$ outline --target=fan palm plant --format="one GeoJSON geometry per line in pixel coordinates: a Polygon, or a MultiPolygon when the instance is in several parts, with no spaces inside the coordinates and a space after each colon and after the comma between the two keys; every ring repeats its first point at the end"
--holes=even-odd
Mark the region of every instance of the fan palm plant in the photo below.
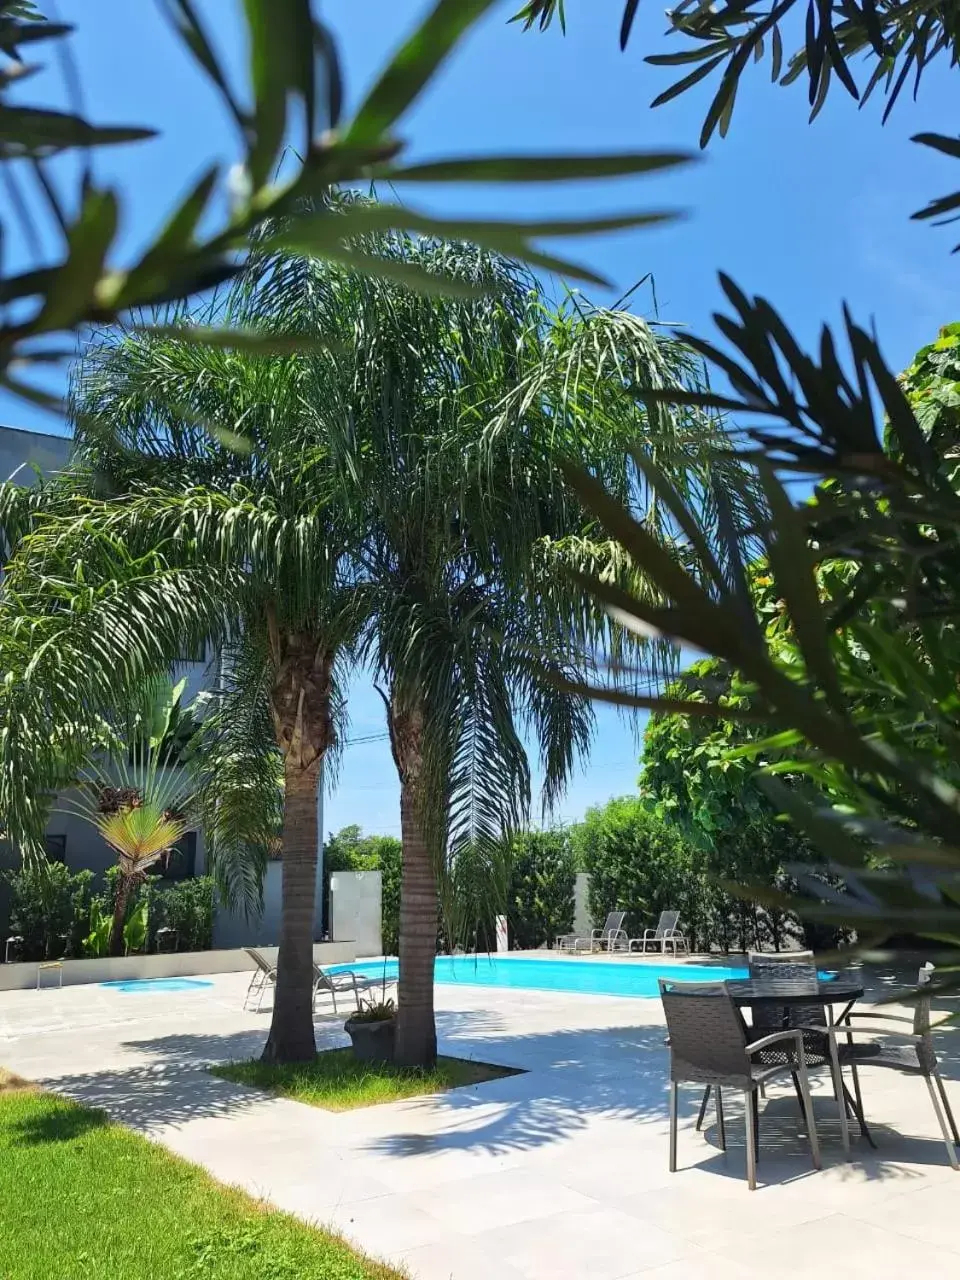
{"type": "Polygon", "coordinates": [[[104,723],[101,738],[105,746],[93,765],[81,769],[74,802],[67,809],[90,822],[117,856],[118,877],[109,944],[110,955],[122,955],[124,947],[124,928],[131,898],[148,873],[169,856],[190,828],[190,811],[194,804],[195,784],[185,758],[195,724],[192,714],[182,706],[184,679],[173,686],[166,680],[150,681],[121,733],[104,723]]]}

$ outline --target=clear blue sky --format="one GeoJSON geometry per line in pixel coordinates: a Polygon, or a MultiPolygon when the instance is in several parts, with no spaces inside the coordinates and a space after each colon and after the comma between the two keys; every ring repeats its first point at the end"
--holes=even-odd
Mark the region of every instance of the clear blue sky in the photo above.
{"type": "MultiPolygon", "coordinates": [[[[747,74],[728,140],[715,142],[700,164],[668,176],[552,189],[412,191],[405,198],[436,210],[553,215],[650,207],[687,209],[686,220],[660,229],[619,234],[566,246],[606,274],[620,290],[652,270],[661,317],[707,334],[720,297],[715,273],[722,267],[747,290],[770,297],[804,341],[813,340],[822,319],[836,320],[845,300],[861,322],[874,323],[889,361],[897,368],[945,322],[956,319],[957,258],[950,256],[951,232],[908,221],[911,212],[952,187],[951,161],[909,143],[913,132],[942,129],[955,113],[945,70],[927,73],[918,105],[905,98],[882,128],[879,102],[860,112],[838,87],[815,125],[807,125],[804,90],[772,87],[762,66],[747,74]]],[[[569,34],[526,35],[504,22],[520,0],[505,0],[467,41],[402,125],[413,155],[423,157],[476,152],[694,148],[710,91],[703,86],[654,112],[646,105],[675,75],[643,64],[642,53],[664,48],[662,5],[646,0],[629,50],[621,55],[616,41],[622,0],[568,0],[569,34]]],[[[75,46],[90,116],[100,122],[151,123],[164,131],[160,141],[113,151],[99,169],[124,187],[124,246],[133,248],[153,233],[164,211],[214,155],[232,159],[236,147],[228,123],[172,42],[154,4],[124,0],[60,0],[60,16],[81,24],[75,46]]],[[[355,102],[376,69],[428,5],[421,0],[325,0],[321,9],[340,39],[350,102],[355,102]]],[[[348,748],[338,789],[327,804],[327,829],[356,821],[370,831],[398,829],[396,782],[385,743],[348,748]]],[[[638,771],[634,735],[612,715],[604,714],[589,767],[571,788],[560,814],[573,820],[589,805],[633,789],[638,771]]],[[[361,681],[351,701],[354,736],[373,734],[384,727],[379,698],[361,681]]],[[[55,431],[64,426],[10,399],[0,399],[0,421],[55,431]]],[[[229,54],[238,62],[242,52],[227,14],[235,12],[232,0],[208,0],[201,9],[218,17],[229,54]]],[[[30,101],[40,81],[34,80],[21,92],[30,101]]]]}

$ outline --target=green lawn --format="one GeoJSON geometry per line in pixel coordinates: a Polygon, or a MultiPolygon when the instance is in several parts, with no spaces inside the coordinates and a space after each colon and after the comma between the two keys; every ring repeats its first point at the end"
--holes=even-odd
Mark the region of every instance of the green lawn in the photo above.
{"type": "Polygon", "coordinates": [[[5,1280],[400,1280],[400,1273],[363,1259],[337,1238],[311,1228],[286,1215],[267,1210],[248,1197],[217,1184],[196,1167],[174,1157],[136,1134],[110,1124],[105,1115],[47,1094],[4,1085],[0,1071],[0,1276],[5,1280]]]}
{"type": "Polygon", "coordinates": [[[312,1063],[286,1066],[265,1064],[257,1060],[226,1064],[211,1069],[213,1073],[234,1082],[266,1090],[272,1093],[331,1110],[342,1111],[465,1087],[517,1073],[512,1069],[449,1057],[440,1057],[432,1071],[356,1062],[350,1049],[338,1049],[320,1053],[312,1063]]]}

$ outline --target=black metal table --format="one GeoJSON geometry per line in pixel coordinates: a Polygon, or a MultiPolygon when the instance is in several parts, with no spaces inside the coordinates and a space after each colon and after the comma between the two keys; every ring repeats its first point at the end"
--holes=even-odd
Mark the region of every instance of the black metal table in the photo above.
{"type": "MultiPolygon", "coordinates": [[[[807,981],[800,979],[745,979],[729,980],[724,984],[730,996],[739,1007],[752,1008],[783,1008],[785,1025],[789,1024],[789,1010],[798,1006],[818,1005],[829,1010],[828,1023],[841,1022],[864,993],[863,984],[842,975],[828,980],[807,981]],[[832,1016],[832,1008],[841,1004],[843,1008],[837,1019],[832,1016]]],[[[861,1132],[871,1146],[875,1146],[866,1124],[861,1107],[844,1083],[843,1089],[847,1103],[857,1119],[861,1132]]]]}
{"type": "Polygon", "coordinates": [[[839,976],[833,979],[813,981],[800,980],[739,979],[726,981],[726,988],[736,1004],[742,1007],[781,1007],[788,1010],[791,1006],[819,1004],[827,1009],[839,1004],[845,1006],[839,1017],[830,1021],[841,1021],[864,993],[864,988],[859,982],[839,976]]]}

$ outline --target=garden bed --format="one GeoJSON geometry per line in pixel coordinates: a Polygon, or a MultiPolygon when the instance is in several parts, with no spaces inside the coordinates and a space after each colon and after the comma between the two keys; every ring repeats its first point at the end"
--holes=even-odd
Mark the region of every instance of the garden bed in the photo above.
{"type": "Polygon", "coordinates": [[[285,1065],[270,1064],[255,1060],[225,1064],[210,1069],[218,1077],[332,1111],[344,1111],[473,1086],[520,1073],[517,1069],[480,1062],[449,1057],[439,1057],[434,1069],[402,1068],[389,1064],[358,1062],[349,1048],[321,1052],[312,1063],[285,1065]]]}

